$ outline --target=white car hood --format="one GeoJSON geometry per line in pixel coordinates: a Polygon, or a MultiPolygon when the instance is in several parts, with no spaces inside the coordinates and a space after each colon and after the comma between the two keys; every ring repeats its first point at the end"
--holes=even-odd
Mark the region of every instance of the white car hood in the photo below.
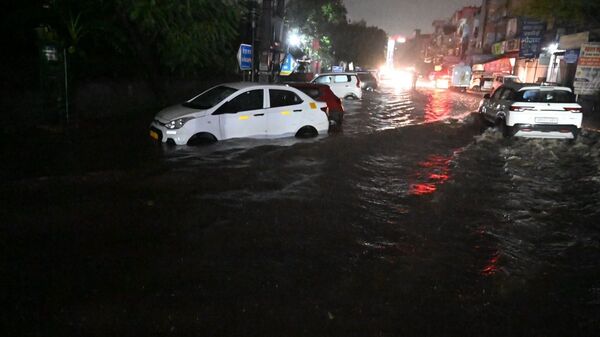
{"type": "Polygon", "coordinates": [[[166,123],[175,119],[190,115],[192,115],[195,117],[201,117],[205,116],[208,112],[208,110],[202,110],[191,108],[186,107],[180,104],[178,105],[171,106],[162,110],[156,114],[155,119],[156,119],[163,123],[166,123]]]}

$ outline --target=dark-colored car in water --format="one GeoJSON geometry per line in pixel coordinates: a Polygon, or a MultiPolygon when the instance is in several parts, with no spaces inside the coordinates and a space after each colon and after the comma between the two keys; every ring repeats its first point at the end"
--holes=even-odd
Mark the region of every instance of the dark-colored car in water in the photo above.
{"type": "Polygon", "coordinates": [[[344,110],[341,99],[335,95],[329,86],[324,84],[308,83],[286,83],[290,86],[298,89],[317,101],[321,101],[327,103],[327,110],[326,112],[330,121],[332,121],[340,126],[343,120],[344,110]]]}
{"type": "Polygon", "coordinates": [[[374,74],[372,72],[366,71],[362,71],[357,73],[358,76],[361,82],[361,89],[368,91],[372,91],[378,88],[378,81],[374,74]]]}

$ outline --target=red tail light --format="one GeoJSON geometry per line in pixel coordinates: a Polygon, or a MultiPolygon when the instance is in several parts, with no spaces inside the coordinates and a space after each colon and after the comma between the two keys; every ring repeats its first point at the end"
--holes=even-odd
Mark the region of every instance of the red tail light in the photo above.
{"type": "Polygon", "coordinates": [[[359,78],[357,76],[357,80],[356,84],[357,88],[360,88],[361,86],[361,82],[359,78]]]}
{"type": "Polygon", "coordinates": [[[564,107],[564,110],[572,112],[581,112],[580,107],[564,107]]]}
{"type": "Polygon", "coordinates": [[[517,106],[511,105],[509,109],[511,111],[523,111],[532,110],[535,108],[528,106],[517,106]]]}

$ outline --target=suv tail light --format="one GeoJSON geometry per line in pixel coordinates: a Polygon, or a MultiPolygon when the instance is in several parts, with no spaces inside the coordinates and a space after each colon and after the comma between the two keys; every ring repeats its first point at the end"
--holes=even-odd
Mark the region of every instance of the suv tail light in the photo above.
{"type": "Polygon", "coordinates": [[[519,106],[511,105],[509,109],[511,111],[515,111],[519,112],[523,111],[532,110],[534,109],[534,107],[526,106],[519,106]]]}
{"type": "Polygon", "coordinates": [[[361,88],[361,82],[360,77],[359,79],[357,75],[356,79],[357,77],[357,81],[356,84],[357,88],[361,88]]]}
{"type": "Polygon", "coordinates": [[[581,108],[579,107],[564,107],[563,109],[567,111],[574,112],[581,112],[581,108]]]}

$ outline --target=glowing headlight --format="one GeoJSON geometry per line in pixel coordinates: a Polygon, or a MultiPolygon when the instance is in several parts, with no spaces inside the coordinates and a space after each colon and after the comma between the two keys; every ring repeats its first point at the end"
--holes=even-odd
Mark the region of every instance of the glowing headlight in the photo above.
{"type": "Polygon", "coordinates": [[[194,119],[194,117],[184,117],[186,118],[181,118],[174,120],[171,121],[165,124],[165,127],[168,129],[179,129],[187,122],[192,119],[194,119]]]}

